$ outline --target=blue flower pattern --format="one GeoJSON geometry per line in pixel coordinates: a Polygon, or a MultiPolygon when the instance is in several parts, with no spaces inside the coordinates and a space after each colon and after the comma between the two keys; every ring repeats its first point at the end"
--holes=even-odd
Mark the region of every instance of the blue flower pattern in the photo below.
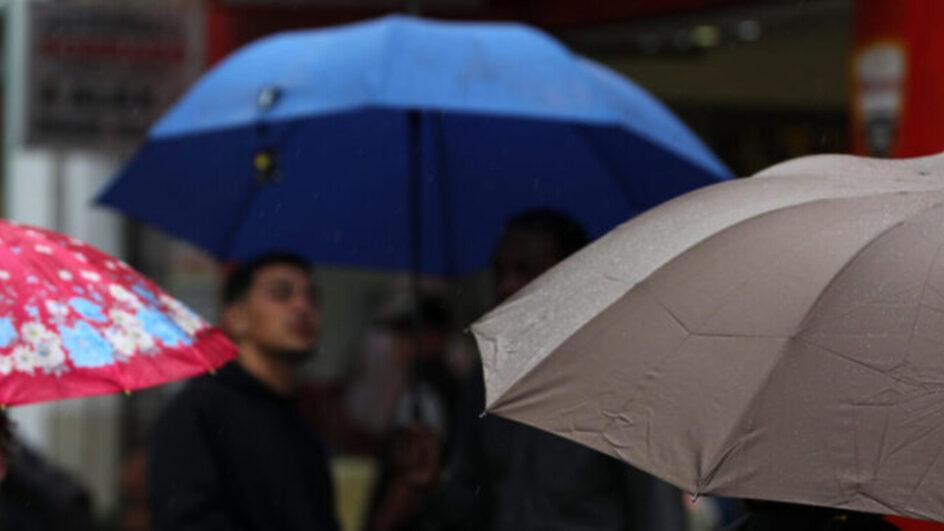
{"type": "Polygon", "coordinates": [[[136,317],[143,325],[145,331],[159,340],[168,346],[175,347],[182,345],[188,345],[192,344],[192,339],[173,321],[163,313],[152,308],[143,308],[137,313],[136,317]]]}
{"type": "Polygon", "coordinates": [[[156,295],[146,287],[141,284],[137,284],[131,289],[136,293],[149,302],[153,304],[158,304],[158,300],[156,295]]]}
{"type": "Polygon", "coordinates": [[[64,345],[68,350],[71,358],[76,367],[94,368],[112,364],[115,360],[113,347],[99,332],[85,321],[78,321],[73,327],[59,326],[59,332],[64,345]]]}
{"type": "Polygon", "coordinates": [[[97,322],[105,322],[107,319],[100,306],[86,299],[79,297],[75,297],[69,300],[69,305],[77,312],[85,318],[97,322]]]}
{"type": "Polygon", "coordinates": [[[17,333],[10,318],[0,318],[0,348],[9,346],[17,337],[17,333]]]}

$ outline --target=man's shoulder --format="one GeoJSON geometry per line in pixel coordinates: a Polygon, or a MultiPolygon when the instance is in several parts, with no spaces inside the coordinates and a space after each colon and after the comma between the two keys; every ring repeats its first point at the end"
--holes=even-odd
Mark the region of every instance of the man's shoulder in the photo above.
{"type": "Polygon", "coordinates": [[[225,409],[226,404],[231,403],[237,392],[214,375],[207,374],[193,379],[185,383],[183,388],[168,402],[161,417],[178,417],[225,409]]]}

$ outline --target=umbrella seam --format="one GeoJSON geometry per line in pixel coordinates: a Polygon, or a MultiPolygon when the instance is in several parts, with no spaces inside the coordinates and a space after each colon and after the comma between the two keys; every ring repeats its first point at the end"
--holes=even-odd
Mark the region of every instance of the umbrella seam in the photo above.
{"type": "MultiPolygon", "coordinates": [[[[834,273],[820,292],[820,296],[811,304],[793,335],[798,336],[804,333],[808,328],[808,321],[810,320],[812,312],[815,310],[822,298],[822,294],[829,290],[840,276],[854,265],[864,252],[870,249],[891,232],[905,225],[907,221],[924,214],[932,210],[941,208],[944,204],[937,202],[925,208],[922,208],[906,217],[900,221],[886,228],[873,237],[867,244],[859,249],[834,273]]],[[[932,260],[932,266],[928,273],[923,284],[926,285],[929,278],[930,272],[933,267],[934,260],[932,260]]],[[[937,252],[939,255],[944,242],[938,245],[937,252]]],[[[897,193],[877,194],[877,196],[886,195],[897,195],[897,193]]]]}
{"type": "MultiPolygon", "coordinates": [[[[921,294],[919,297],[917,306],[910,330],[907,347],[906,346],[905,356],[895,368],[898,368],[910,358],[919,320],[922,313],[922,301],[924,301],[927,293],[931,275],[941,255],[942,248],[944,248],[944,239],[938,245],[933,259],[932,259],[924,278],[921,294]]],[[[934,209],[927,209],[929,211],[934,209]]]]}
{"type": "MultiPolygon", "coordinates": [[[[762,386],[745,407],[734,424],[732,430],[722,446],[721,453],[704,478],[709,483],[719,468],[730,454],[738,446],[733,440],[738,430],[744,423],[751,412],[764,394],[767,385],[784,360],[783,352],[786,346],[795,341],[805,341],[801,334],[803,329],[802,325],[784,345],[762,382],[762,386]]],[[[890,232],[903,225],[904,220],[885,229],[869,241],[867,245],[861,248],[838,269],[820,293],[825,292],[842,273],[848,269],[861,254],[890,232]]],[[[935,203],[929,207],[921,209],[905,219],[910,219],[934,209],[941,207],[941,203],[935,203]]],[[[822,298],[817,298],[812,304],[801,321],[801,325],[807,321],[811,313],[822,298]]],[[[897,195],[897,192],[883,194],[875,194],[876,196],[889,195],[897,195]]],[[[703,487],[702,478],[698,478],[699,487],[703,487]]],[[[826,201],[826,198],[819,201],[826,201]]]]}
{"type": "MultiPolygon", "coordinates": [[[[723,234],[751,222],[795,208],[800,208],[832,201],[841,201],[867,199],[898,195],[902,192],[896,191],[837,198],[823,197],[785,206],[753,215],[723,228],[707,236],[698,242],[691,245],[652,272],[645,278],[650,278],[661,270],[690,252],[690,251],[723,234]]],[[[719,305],[715,310],[698,323],[698,328],[707,321],[715,316],[721,309],[723,305],[719,305]]],[[[747,283],[750,279],[745,279],[736,286],[731,288],[723,297],[727,298],[731,293],[735,293],[740,287],[747,283]]],[[[867,248],[877,239],[883,236],[886,232],[891,230],[902,223],[898,223],[880,232],[866,247],[867,248]]],[[[824,290],[828,288],[839,274],[849,265],[848,261],[833,277],[827,284],[824,290]]],[[[797,330],[792,336],[799,334],[809,315],[808,311],[797,330]]],[[[940,206],[940,202],[921,210],[912,215],[918,215],[933,208],[940,206]]],[[[853,261],[864,248],[849,259],[853,261]]],[[[785,250],[776,256],[779,256],[789,251],[785,250]]],[[[910,193],[926,193],[924,192],[905,192],[910,193]]]]}
{"type": "Polygon", "coordinates": [[[713,463],[706,473],[702,476],[700,471],[696,483],[699,490],[699,494],[710,493],[706,488],[713,479],[722,465],[741,445],[741,441],[734,441],[735,438],[744,439],[735,435],[759,402],[762,396],[766,396],[768,389],[768,385],[782,363],[784,358],[783,354],[793,340],[789,339],[784,342],[763,378],[733,424],[732,428],[721,447],[720,454],[717,458],[713,459],[713,463]]]}

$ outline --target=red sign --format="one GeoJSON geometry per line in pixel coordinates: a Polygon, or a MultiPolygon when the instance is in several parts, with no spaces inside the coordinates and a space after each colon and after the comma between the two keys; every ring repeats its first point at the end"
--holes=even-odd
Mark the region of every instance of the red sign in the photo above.
{"type": "Polygon", "coordinates": [[[939,31],[944,18],[944,3],[937,0],[857,0],[855,7],[855,46],[853,57],[852,138],[854,152],[874,156],[907,157],[932,154],[944,151],[944,71],[940,67],[944,54],[944,32],[939,31]]]}

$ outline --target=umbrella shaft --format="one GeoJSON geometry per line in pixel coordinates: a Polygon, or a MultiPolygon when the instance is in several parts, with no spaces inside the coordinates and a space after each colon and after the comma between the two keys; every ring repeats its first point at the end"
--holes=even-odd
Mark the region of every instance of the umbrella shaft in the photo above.
{"type": "Polygon", "coordinates": [[[413,110],[408,113],[408,164],[409,192],[410,238],[413,280],[414,284],[414,295],[418,295],[418,284],[420,272],[422,268],[422,181],[422,117],[419,111],[413,110]]]}
{"type": "MultiPolygon", "coordinates": [[[[422,346],[421,334],[423,325],[420,304],[421,291],[420,284],[420,276],[422,269],[422,164],[422,117],[419,110],[411,110],[408,114],[408,160],[410,231],[411,256],[412,260],[411,277],[411,287],[413,299],[413,324],[412,329],[414,356],[419,357],[422,346]]],[[[410,392],[414,394],[414,406],[411,411],[412,421],[419,421],[421,417],[415,367],[411,375],[410,392]]]]}

